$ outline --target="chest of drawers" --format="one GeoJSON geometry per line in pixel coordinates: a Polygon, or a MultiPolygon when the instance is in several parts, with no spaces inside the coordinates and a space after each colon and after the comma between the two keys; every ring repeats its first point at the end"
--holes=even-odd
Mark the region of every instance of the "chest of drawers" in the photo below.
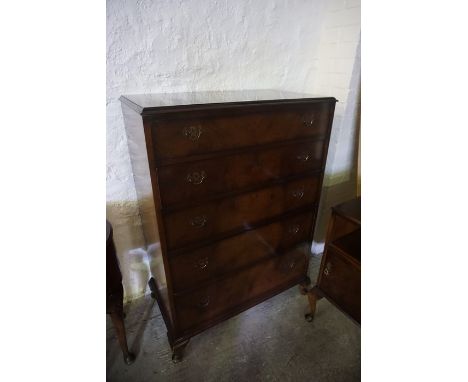
{"type": "Polygon", "coordinates": [[[168,339],[173,351],[173,360],[179,360],[183,349],[192,336],[293,286],[307,281],[308,259],[322,183],[335,104],[335,98],[317,98],[307,95],[278,91],[248,91],[154,94],[122,96],[121,100],[142,224],[149,253],[154,259],[156,277],[150,280],[150,287],[157,300],[168,330],[168,339]]]}

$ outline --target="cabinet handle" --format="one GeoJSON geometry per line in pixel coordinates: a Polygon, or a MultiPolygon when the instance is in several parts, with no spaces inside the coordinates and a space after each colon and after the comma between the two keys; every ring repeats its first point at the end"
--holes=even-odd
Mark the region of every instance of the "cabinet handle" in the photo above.
{"type": "Polygon", "coordinates": [[[328,277],[331,271],[332,265],[329,261],[325,267],[323,272],[326,277],[328,277]]]}
{"type": "Polygon", "coordinates": [[[296,261],[294,260],[292,260],[289,264],[289,269],[293,269],[295,266],[296,265],[296,261]]]}
{"type": "Polygon", "coordinates": [[[211,297],[207,296],[203,298],[198,304],[199,307],[202,308],[206,308],[210,303],[210,298],[211,297]]]}
{"type": "Polygon", "coordinates": [[[205,180],[207,176],[205,171],[203,170],[199,172],[196,171],[188,174],[186,180],[187,178],[187,182],[192,184],[197,185],[202,184],[204,180],[205,180]]]}
{"type": "Polygon", "coordinates": [[[193,227],[197,227],[200,228],[206,226],[207,221],[207,217],[203,215],[193,217],[190,223],[193,227]]]}
{"type": "Polygon", "coordinates": [[[306,162],[310,159],[310,155],[307,153],[303,154],[298,154],[296,158],[301,161],[306,162]]]}
{"type": "Polygon", "coordinates": [[[303,125],[306,127],[312,127],[312,126],[314,122],[314,118],[309,119],[311,120],[305,120],[303,121],[303,125]]]}
{"type": "Polygon", "coordinates": [[[304,188],[299,188],[301,189],[297,189],[292,192],[292,196],[295,198],[300,199],[304,196],[304,188]]]}
{"type": "Polygon", "coordinates": [[[297,234],[299,232],[300,228],[301,227],[297,224],[290,226],[289,229],[289,233],[293,234],[297,234]]]}
{"type": "Polygon", "coordinates": [[[185,126],[183,130],[183,135],[187,138],[192,141],[195,141],[199,139],[202,133],[202,128],[199,126],[185,126]]]}
{"type": "Polygon", "coordinates": [[[209,261],[208,257],[204,257],[202,258],[197,260],[196,263],[196,267],[199,269],[203,270],[207,268],[209,261]]]}

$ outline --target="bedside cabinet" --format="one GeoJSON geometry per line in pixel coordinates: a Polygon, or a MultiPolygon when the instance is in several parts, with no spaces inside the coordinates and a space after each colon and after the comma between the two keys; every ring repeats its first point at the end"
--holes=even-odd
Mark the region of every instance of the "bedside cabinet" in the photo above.
{"type": "Polygon", "coordinates": [[[332,208],[332,214],[328,229],[325,250],[321,262],[317,283],[308,293],[311,311],[306,317],[307,321],[312,321],[315,314],[317,299],[324,297],[358,324],[361,320],[361,215],[360,206],[361,198],[343,203],[332,208]]]}
{"type": "Polygon", "coordinates": [[[150,279],[149,284],[166,324],[174,361],[180,360],[185,346],[191,337],[295,285],[307,283],[308,259],[322,183],[335,104],[335,98],[317,98],[307,95],[276,91],[240,91],[130,95],[121,97],[122,106],[144,234],[149,249],[160,241],[162,259],[157,273],[163,276],[150,279]]]}

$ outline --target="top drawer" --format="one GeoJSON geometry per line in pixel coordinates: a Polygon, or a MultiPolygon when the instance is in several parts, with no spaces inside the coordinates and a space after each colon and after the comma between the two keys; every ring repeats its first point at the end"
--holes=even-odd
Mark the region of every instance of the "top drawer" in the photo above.
{"type": "Polygon", "coordinates": [[[237,148],[311,137],[324,137],[328,131],[330,111],[334,104],[329,102],[296,105],[278,106],[270,108],[252,106],[241,111],[236,109],[207,113],[201,112],[186,114],[182,117],[154,117],[149,121],[152,131],[156,159],[163,159],[187,156],[237,148]]]}

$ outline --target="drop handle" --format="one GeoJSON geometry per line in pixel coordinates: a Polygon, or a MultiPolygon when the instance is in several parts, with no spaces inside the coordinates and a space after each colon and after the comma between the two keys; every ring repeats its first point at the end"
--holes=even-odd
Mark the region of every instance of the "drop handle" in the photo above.
{"type": "Polygon", "coordinates": [[[206,226],[207,222],[207,217],[203,215],[201,215],[193,218],[190,222],[191,226],[199,228],[206,226]]]}
{"type": "Polygon", "coordinates": [[[292,260],[289,264],[289,269],[293,269],[295,266],[296,265],[296,261],[294,260],[292,260]]]}
{"type": "Polygon", "coordinates": [[[332,265],[329,261],[325,267],[323,272],[324,274],[324,276],[328,277],[330,274],[332,266],[332,265]]]}
{"type": "Polygon", "coordinates": [[[296,158],[301,161],[306,162],[310,159],[310,155],[307,153],[303,154],[298,154],[296,158]]]}
{"type": "Polygon", "coordinates": [[[205,171],[203,170],[201,171],[196,171],[188,174],[186,178],[188,183],[195,184],[193,185],[198,185],[202,184],[207,177],[207,175],[205,171]]]}
{"type": "Polygon", "coordinates": [[[294,235],[298,233],[300,229],[300,226],[296,224],[289,227],[289,233],[290,233],[294,235]]]}
{"type": "Polygon", "coordinates": [[[183,135],[188,139],[192,141],[197,141],[200,137],[202,133],[202,128],[199,126],[195,126],[197,125],[193,126],[188,126],[184,127],[183,131],[183,135]]]}
{"type": "Polygon", "coordinates": [[[312,127],[314,122],[314,118],[309,119],[311,120],[303,120],[303,125],[306,127],[312,127]]]}
{"type": "Polygon", "coordinates": [[[210,298],[211,297],[207,296],[205,297],[198,303],[198,307],[202,308],[206,308],[210,303],[210,298]]]}
{"type": "Polygon", "coordinates": [[[302,199],[304,195],[304,188],[299,188],[301,189],[297,189],[292,192],[292,196],[297,199],[302,199]]]}
{"type": "Polygon", "coordinates": [[[197,260],[196,263],[196,268],[200,269],[201,270],[205,270],[207,267],[209,263],[209,261],[208,257],[204,257],[202,258],[197,260]]]}

